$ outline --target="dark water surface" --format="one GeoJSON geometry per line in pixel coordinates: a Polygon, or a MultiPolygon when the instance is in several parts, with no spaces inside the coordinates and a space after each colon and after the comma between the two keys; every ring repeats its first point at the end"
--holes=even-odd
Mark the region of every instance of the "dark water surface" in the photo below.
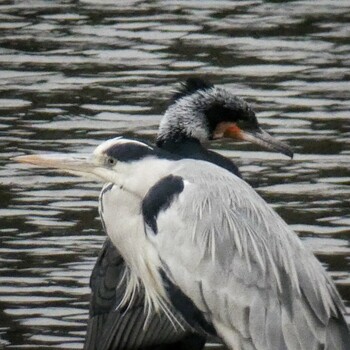
{"type": "Polygon", "coordinates": [[[10,157],[34,151],[90,151],[103,140],[119,134],[153,140],[168,98],[178,82],[191,75],[205,75],[216,83],[229,88],[253,103],[263,126],[281,139],[292,145],[297,153],[293,161],[280,155],[262,151],[251,145],[220,141],[211,146],[237,161],[245,177],[300,235],[306,245],[314,251],[335,280],[350,313],[350,201],[350,3],[346,1],[299,1],[295,2],[225,1],[140,1],[123,0],[50,1],[0,1],[0,128],[1,138],[0,199],[0,347],[12,349],[81,349],[83,343],[88,307],[88,278],[104,238],[97,213],[97,198],[101,186],[74,178],[9,162],[10,157]]]}

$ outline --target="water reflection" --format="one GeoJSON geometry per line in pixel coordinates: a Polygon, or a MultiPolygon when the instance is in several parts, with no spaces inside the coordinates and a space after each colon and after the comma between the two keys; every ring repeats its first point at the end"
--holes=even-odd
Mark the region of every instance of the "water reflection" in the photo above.
{"type": "Polygon", "coordinates": [[[349,30],[349,6],[347,1],[297,2],[223,1],[63,1],[49,2],[36,0],[21,2],[9,1],[0,4],[0,141],[1,149],[0,188],[1,194],[0,225],[0,344],[12,349],[63,348],[82,348],[88,305],[88,277],[104,238],[97,216],[96,206],[99,186],[76,178],[32,169],[8,162],[9,157],[32,151],[89,151],[106,138],[120,134],[152,140],[174,83],[190,75],[207,75],[212,81],[230,88],[254,104],[263,125],[295,148],[297,153],[293,162],[279,155],[261,151],[251,145],[218,142],[212,146],[236,160],[245,176],[301,236],[305,243],[316,253],[335,279],[349,310],[350,303],[349,242],[350,155],[349,146],[349,90],[347,81],[350,61],[349,30]]]}

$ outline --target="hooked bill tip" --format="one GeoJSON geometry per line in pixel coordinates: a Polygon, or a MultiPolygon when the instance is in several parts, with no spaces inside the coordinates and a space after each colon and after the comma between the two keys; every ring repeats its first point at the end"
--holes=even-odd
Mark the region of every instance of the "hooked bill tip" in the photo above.
{"type": "Polygon", "coordinates": [[[259,145],[264,148],[276,152],[278,152],[287,156],[293,159],[294,153],[291,147],[282,141],[278,140],[262,129],[260,128],[252,131],[241,131],[241,139],[259,145]]]}

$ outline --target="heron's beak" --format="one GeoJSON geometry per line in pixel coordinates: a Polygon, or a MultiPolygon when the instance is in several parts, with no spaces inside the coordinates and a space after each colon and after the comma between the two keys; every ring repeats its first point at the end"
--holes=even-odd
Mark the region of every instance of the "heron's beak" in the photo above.
{"type": "Polygon", "coordinates": [[[244,130],[240,128],[237,124],[231,124],[224,130],[223,136],[239,140],[246,141],[259,145],[266,149],[274,151],[279,152],[293,159],[293,152],[290,146],[283,142],[278,140],[273,137],[268,133],[259,127],[255,129],[251,130],[244,130]]]}
{"type": "Polygon", "coordinates": [[[79,154],[45,154],[41,155],[30,155],[18,156],[11,159],[17,162],[24,163],[34,165],[45,168],[51,168],[56,169],[79,176],[99,181],[101,181],[98,170],[100,167],[92,160],[91,155],[79,154]]]}

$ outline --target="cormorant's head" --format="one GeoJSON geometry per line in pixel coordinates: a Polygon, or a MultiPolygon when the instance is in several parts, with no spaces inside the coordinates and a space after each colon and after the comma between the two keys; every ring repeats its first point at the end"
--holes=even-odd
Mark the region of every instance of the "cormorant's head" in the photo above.
{"type": "Polygon", "coordinates": [[[280,152],[292,157],[293,153],[290,147],[282,142],[275,139],[262,129],[259,125],[255,113],[249,104],[241,98],[237,97],[229,90],[215,86],[199,78],[191,78],[186,81],[174,95],[173,102],[168,108],[164,116],[161,121],[157,140],[158,146],[168,141],[179,141],[182,139],[191,138],[199,140],[200,142],[227,137],[232,139],[249,141],[260,145],[268,149],[280,152]]]}

